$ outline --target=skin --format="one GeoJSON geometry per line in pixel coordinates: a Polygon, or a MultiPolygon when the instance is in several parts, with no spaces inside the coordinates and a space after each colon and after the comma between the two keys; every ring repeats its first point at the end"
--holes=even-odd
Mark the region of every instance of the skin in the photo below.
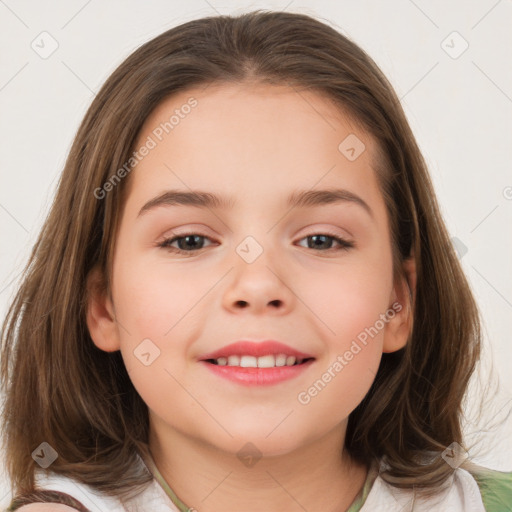
{"type": "MultiPolygon", "coordinates": [[[[225,84],[187,90],[164,100],[145,122],[135,147],[140,147],[155,129],[193,96],[199,103],[132,171],[114,253],[111,296],[94,293],[89,303],[88,324],[94,343],[104,351],[120,350],[131,379],[150,412],[150,448],[158,468],[173,490],[187,505],[203,512],[245,510],[333,512],[347,509],[361,488],[369,469],[353,461],[343,448],[348,417],[370,388],[383,353],[404,347],[411,326],[405,281],[393,282],[391,238],[385,204],[372,163],[376,143],[320,95],[282,86],[225,84]],[[250,388],[219,378],[197,361],[200,356],[240,339],[275,339],[314,356],[316,361],[296,378],[268,387],[250,388]],[[397,300],[403,307],[306,406],[297,401],[298,393],[308,390],[365,329],[375,323],[397,300]],[[232,196],[236,204],[230,208],[215,209],[162,205],[138,215],[145,203],[168,189],[197,190],[232,196]],[[288,210],[284,201],[292,191],[343,187],[365,200],[373,215],[353,201],[288,210]],[[200,249],[183,256],[157,245],[164,240],[190,231],[208,238],[191,241],[200,249]],[[263,253],[249,265],[235,250],[249,234],[261,245],[263,253]],[[337,147],[351,133],[365,143],[366,150],[352,162],[337,147]],[[149,338],[161,354],[147,367],[133,353],[142,340],[149,338]],[[324,240],[323,249],[316,249],[309,236],[329,233],[354,243],[354,247],[343,251],[333,239],[324,240]],[[251,468],[243,465],[236,453],[250,441],[262,456],[251,468]]],[[[90,283],[102,278],[93,272],[90,283]]]]}

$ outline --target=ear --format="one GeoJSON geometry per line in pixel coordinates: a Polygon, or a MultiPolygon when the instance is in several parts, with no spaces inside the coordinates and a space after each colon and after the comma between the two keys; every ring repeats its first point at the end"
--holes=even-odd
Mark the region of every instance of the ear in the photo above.
{"type": "Polygon", "coordinates": [[[102,273],[98,268],[94,268],[87,278],[87,293],[86,320],[90,335],[95,345],[100,349],[107,352],[112,352],[120,349],[119,332],[117,326],[113,304],[104,286],[104,279],[102,273]]]}
{"type": "Polygon", "coordinates": [[[384,335],[383,352],[386,353],[394,352],[404,347],[407,343],[413,327],[413,320],[414,302],[416,294],[416,264],[414,255],[403,262],[403,275],[394,286],[389,310],[395,313],[393,317],[387,315],[390,319],[387,324],[384,335]]]}

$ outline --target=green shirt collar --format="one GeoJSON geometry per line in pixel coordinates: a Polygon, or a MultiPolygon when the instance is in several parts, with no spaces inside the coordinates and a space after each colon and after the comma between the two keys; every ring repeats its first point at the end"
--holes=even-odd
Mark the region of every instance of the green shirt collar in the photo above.
{"type": "MultiPolygon", "coordinates": [[[[148,449],[141,457],[151,473],[170,499],[180,512],[188,512],[193,509],[189,507],[176,495],[159,471],[148,449]]],[[[359,512],[364,504],[371,489],[378,475],[378,469],[376,464],[374,463],[369,470],[365,481],[361,490],[356,497],[347,511],[348,512],[359,512]]]]}

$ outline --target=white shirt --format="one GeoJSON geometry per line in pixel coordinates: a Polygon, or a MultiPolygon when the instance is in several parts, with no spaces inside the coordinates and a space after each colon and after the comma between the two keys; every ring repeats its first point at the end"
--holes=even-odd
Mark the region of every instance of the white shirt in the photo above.
{"type": "MultiPolygon", "coordinates": [[[[479,488],[477,482],[469,472],[458,467],[454,472],[448,487],[442,494],[427,500],[415,498],[413,490],[405,490],[394,487],[384,481],[381,477],[377,476],[360,512],[430,512],[434,510],[441,510],[445,512],[485,512],[479,488]]],[[[172,501],[155,477],[141,493],[123,505],[118,499],[99,494],[92,488],[69,478],[54,474],[39,473],[35,475],[37,488],[59,491],[69,494],[79,501],[92,512],[180,512],[180,510],[172,501]]],[[[190,512],[196,510],[191,507],[190,512]]]]}

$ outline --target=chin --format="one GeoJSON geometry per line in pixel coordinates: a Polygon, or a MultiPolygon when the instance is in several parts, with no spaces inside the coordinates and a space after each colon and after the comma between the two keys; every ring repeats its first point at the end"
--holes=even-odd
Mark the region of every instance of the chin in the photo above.
{"type": "Polygon", "coordinates": [[[285,425],[278,425],[281,420],[270,423],[246,424],[237,429],[227,427],[233,437],[222,436],[221,443],[218,435],[209,441],[221,450],[240,457],[246,452],[250,454],[253,450],[255,456],[262,457],[275,457],[285,455],[301,449],[314,435],[307,436],[305,432],[299,432],[295,429],[285,428],[285,425]]]}

